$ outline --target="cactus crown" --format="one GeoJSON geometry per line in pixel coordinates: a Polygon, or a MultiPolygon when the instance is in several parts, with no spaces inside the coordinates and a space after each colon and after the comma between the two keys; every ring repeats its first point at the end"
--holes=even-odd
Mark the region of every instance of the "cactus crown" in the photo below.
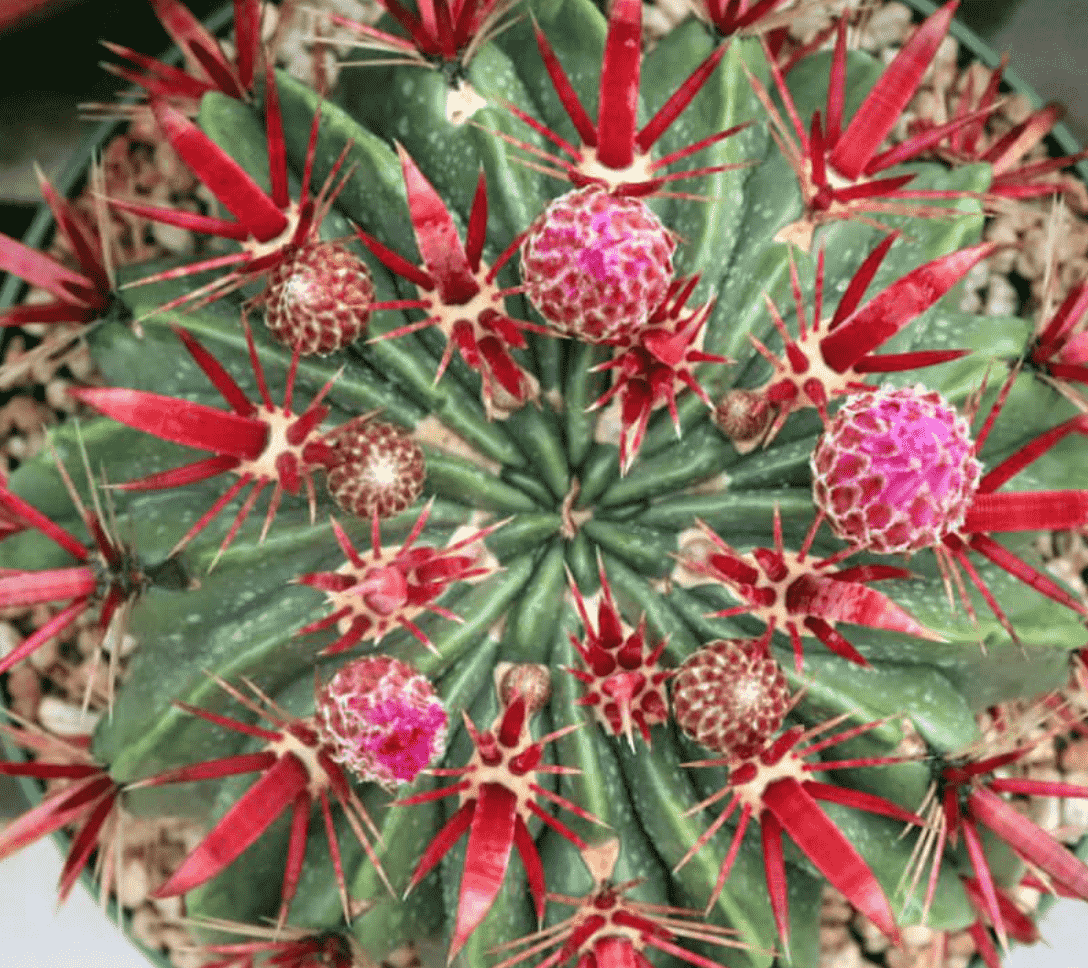
{"type": "Polygon", "coordinates": [[[232,57],[175,0],[152,3],[187,55],[184,69],[117,49],[149,103],[129,112],[158,130],[226,215],[94,193],[113,217],[182,228],[200,240],[196,256],[112,273],[99,238],[44,184],[71,265],[0,236],[0,265],[51,297],[0,313],[1,323],[71,323],[86,340],[103,379],[71,390],[86,419],[51,433],[58,463],[32,457],[0,485],[0,606],[55,611],[0,661],[8,672],[87,614],[114,657],[120,615],[138,642],[95,733],[64,749],[31,727],[4,731],[38,758],[0,771],[66,783],[0,835],[0,856],[43,834],[77,823],[60,892],[65,895],[96,851],[105,886],[124,812],[199,812],[207,832],[155,895],[182,896],[214,964],[363,963],[422,933],[438,933],[469,968],[687,964],[713,968],[730,943],[729,963],[815,965],[819,959],[818,871],[896,945],[909,923],[1002,940],[1014,922],[1004,891],[1022,865],[980,830],[987,828],[1050,885],[1088,899],[1088,867],[1008,804],[1008,795],[1086,795],[1081,787],[994,774],[1025,752],[979,753],[975,714],[1062,686],[1088,607],[1038,560],[1023,533],[1088,525],[1083,284],[1044,322],[977,317],[956,307],[954,289],[997,246],[979,242],[986,197],[1027,197],[1043,173],[976,129],[996,100],[886,147],[948,29],[956,0],[914,28],[888,66],[847,49],[847,14],[820,13],[830,52],[816,52],[790,32],[790,3],[716,0],[644,51],[640,0],[525,0],[520,8],[491,0],[385,0],[380,24],[329,19],[330,44],[351,38],[372,51],[329,91],[280,72],[260,41],[257,0],[237,0],[232,57]],[[68,480],[80,453],[110,481],[108,506],[68,480]],[[922,855],[931,873],[896,881],[922,855]]]}

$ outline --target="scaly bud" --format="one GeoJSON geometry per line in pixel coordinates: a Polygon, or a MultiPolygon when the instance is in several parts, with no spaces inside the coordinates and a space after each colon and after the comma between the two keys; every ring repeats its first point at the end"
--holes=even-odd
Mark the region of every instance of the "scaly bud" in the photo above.
{"type": "Polygon", "coordinates": [[[981,464],[975,457],[968,422],[938,394],[922,387],[898,388],[887,385],[875,392],[849,397],[824,432],[811,459],[815,501],[840,538],[879,553],[912,552],[933,546],[962,526],[980,480],[981,464]]]}
{"type": "Polygon", "coordinates": [[[557,332],[589,342],[624,342],[637,332],[665,297],[673,274],[672,254],[677,243],[654,213],[640,200],[613,195],[596,185],[568,192],[552,201],[531,226],[521,246],[522,271],[530,301],[557,332]]]}
{"type": "Polygon", "coordinates": [[[444,751],[448,717],[440,699],[428,679],[406,663],[388,656],[376,655],[351,662],[340,669],[327,684],[316,689],[315,708],[319,733],[324,741],[334,748],[333,759],[345,765],[362,780],[376,782],[389,789],[411,781],[444,751]]]}

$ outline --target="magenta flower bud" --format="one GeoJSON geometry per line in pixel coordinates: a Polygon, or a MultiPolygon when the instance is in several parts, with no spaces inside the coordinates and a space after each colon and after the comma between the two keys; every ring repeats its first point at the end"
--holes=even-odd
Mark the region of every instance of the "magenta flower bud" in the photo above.
{"type": "Polygon", "coordinates": [[[639,199],[613,195],[598,186],[592,185],[566,193],[553,200],[530,227],[521,246],[522,269],[528,297],[544,318],[560,333],[588,342],[624,342],[638,333],[667,294],[673,275],[672,255],[677,243],[655,214],[639,199]]]}
{"type": "Polygon", "coordinates": [[[850,543],[880,553],[912,552],[935,545],[962,526],[979,482],[981,471],[967,421],[938,394],[918,385],[912,388],[898,388],[887,385],[874,392],[850,396],[826,428],[812,456],[814,499],[837,535],[850,543]]]}
{"type": "Polygon", "coordinates": [[[314,700],[317,721],[323,740],[334,749],[333,760],[348,766],[361,780],[377,782],[388,789],[410,781],[444,752],[448,718],[441,701],[428,679],[404,662],[381,654],[351,662],[340,669],[328,683],[318,689],[314,700]]]}

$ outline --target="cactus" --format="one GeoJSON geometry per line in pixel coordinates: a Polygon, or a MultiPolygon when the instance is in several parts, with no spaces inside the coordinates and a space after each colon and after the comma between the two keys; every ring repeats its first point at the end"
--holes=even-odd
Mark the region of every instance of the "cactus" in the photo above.
{"type": "Polygon", "coordinates": [[[106,383],[71,391],[90,416],[52,432],[50,452],[23,463],[0,488],[0,605],[56,605],[55,616],[0,661],[3,673],[90,611],[111,654],[123,629],[139,643],[94,736],[54,762],[56,745],[26,723],[3,731],[38,759],[0,764],[1,772],[70,782],[0,834],[0,855],[75,823],[61,897],[96,856],[105,888],[122,813],[196,816],[208,832],[155,896],[181,896],[214,964],[365,964],[413,937],[441,933],[449,959],[474,968],[521,965],[816,965],[822,876],[896,944],[905,925],[971,931],[990,965],[1009,938],[1035,937],[1006,890],[1023,876],[1088,900],[1088,867],[1010,806],[1008,795],[1088,796],[1088,788],[997,774],[1031,749],[1017,722],[983,743],[975,713],[1062,687],[1083,637],[1088,607],[1037,561],[1030,533],[1088,526],[1083,284],[1046,320],[977,317],[955,308],[956,285],[996,247],[979,243],[986,202],[1053,191],[1056,164],[1022,165],[1013,144],[987,145],[980,126],[995,96],[884,147],[953,19],[955,0],[924,21],[887,67],[848,49],[844,16],[824,52],[782,47],[789,3],[715,1],[644,52],[639,0],[542,0],[385,1],[376,27],[332,19],[368,50],[330,95],[276,71],[260,45],[256,0],[236,0],[236,42],[230,55],[174,0],[152,2],[187,58],[181,69],[114,46],[169,141],[226,212],[186,212],[106,198],[114,209],[190,230],[205,241],[198,256],[113,272],[94,235],[46,182],[42,187],[78,269],[0,237],[0,267],[51,293],[53,303],[4,310],[3,324],[77,322],[106,383]]]}

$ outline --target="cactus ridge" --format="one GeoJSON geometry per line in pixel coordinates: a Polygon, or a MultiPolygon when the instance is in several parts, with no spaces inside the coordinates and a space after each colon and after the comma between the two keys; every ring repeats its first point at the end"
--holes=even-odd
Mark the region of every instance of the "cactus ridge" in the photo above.
{"type": "Polygon", "coordinates": [[[781,0],[714,0],[644,53],[640,0],[615,0],[604,15],[591,0],[381,0],[387,16],[374,26],[332,16],[329,28],[370,51],[326,92],[279,71],[261,44],[257,0],[235,0],[235,53],[228,55],[177,0],[152,3],[186,57],[179,68],[112,46],[167,141],[229,215],[168,209],[109,197],[101,208],[188,230],[203,239],[198,256],[114,272],[97,235],[44,180],[42,193],[75,260],[68,266],[0,235],[0,268],[47,292],[51,301],[2,311],[0,323],[76,323],[106,384],[71,391],[95,416],[51,432],[52,453],[26,461],[0,487],[0,605],[54,609],[46,623],[0,661],[5,673],[88,612],[116,677],[120,637],[137,641],[94,734],[67,745],[24,723],[0,729],[37,758],[0,771],[67,783],[0,833],[0,857],[47,833],[74,826],[60,896],[94,863],[107,890],[125,812],[200,814],[208,832],[155,895],[181,896],[213,964],[366,965],[412,937],[441,932],[449,957],[471,967],[817,964],[820,878],[831,883],[895,945],[909,924],[970,933],[990,965],[1008,939],[1036,936],[1009,892],[1022,879],[1088,900],[1088,866],[1012,807],[1009,796],[1088,796],[1087,788],[1013,774],[1039,737],[1077,719],[1051,699],[1026,717],[1017,704],[1083,677],[1086,605],[1037,559],[1031,532],[1088,527],[1083,282],[1043,320],[980,318],[954,307],[958,284],[998,246],[980,242],[985,202],[1053,191],[1058,163],[1023,163],[1031,139],[1056,119],[1044,111],[992,145],[983,131],[997,89],[886,147],[949,28],[956,0],[922,22],[887,67],[848,47],[847,15],[830,17],[824,54],[794,44],[781,0]],[[1003,730],[982,738],[975,715],[987,708],[1003,730]],[[78,462],[106,477],[73,483],[78,462]]]}

